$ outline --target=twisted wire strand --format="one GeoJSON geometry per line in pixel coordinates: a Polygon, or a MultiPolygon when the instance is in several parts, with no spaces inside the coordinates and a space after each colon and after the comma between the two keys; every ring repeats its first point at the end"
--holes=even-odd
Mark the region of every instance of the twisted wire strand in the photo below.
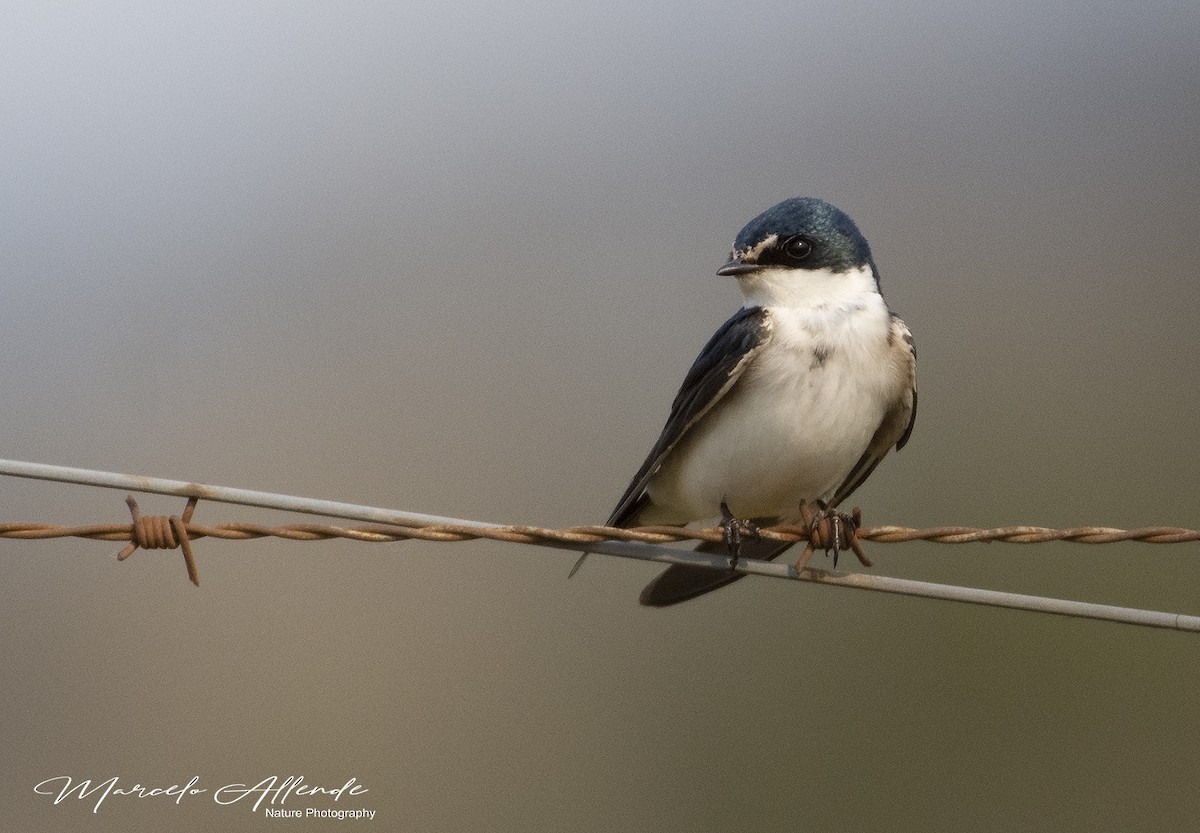
{"type": "Polygon", "coordinates": [[[894,526],[862,527],[856,510],[853,517],[823,515],[807,526],[778,526],[762,531],[762,538],[807,543],[804,556],[794,564],[743,558],[734,563],[725,555],[661,546],[684,540],[721,541],[723,530],[650,527],[628,530],[586,525],[561,529],[497,524],[255,490],[11,460],[0,460],[0,475],[190,498],[182,517],[139,519],[130,500],[134,523],[75,526],[28,523],[0,523],[0,537],[31,540],[70,536],[169,547],[182,546],[190,578],[198,583],[190,553],[190,540],[204,537],[243,540],[270,536],[290,540],[324,540],[335,538],[377,542],[405,540],[452,541],[487,539],[609,555],[666,564],[679,564],[856,589],[1189,632],[1200,632],[1200,616],[914,580],[870,573],[839,573],[806,567],[811,550],[851,546],[864,565],[869,563],[859,547],[860,541],[959,543],[994,541],[1025,543],[1064,541],[1095,544],[1128,541],[1163,544],[1200,540],[1200,530],[1161,526],[1124,530],[1102,527],[1059,529],[1025,526],[984,529],[961,527],[908,528],[894,526]],[[376,525],[361,527],[306,524],[271,526],[244,523],[209,526],[190,522],[195,499],[300,513],[376,525]]]}
{"type": "MultiPolygon", "coordinates": [[[[349,527],[321,524],[268,525],[249,523],[209,525],[190,522],[183,524],[191,541],[206,537],[233,541],[254,540],[269,537],[294,541],[321,541],[340,539],[377,543],[417,540],[436,542],[459,542],[482,539],[516,543],[563,543],[586,544],[612,540],[659,544],[695,541],[722,542],[724,533],[719,527],[697,528],[662,526],[627,529],[598,526],[551,528],[523,525],[496,525],[474,526],[448,524],[376,525],[349,527]]],[[[1095,544],[1131,542],[1151,544],[1191,543],[1200,541],[1200,530],[1163,526],[1122,529],[1095,526],[1058,529],[1029,526],[982,528],[950,526],[919,528],[885,525],[858,529],[857,539],[877,543],[927,542],[945,544],[996,542],[1026,544],[1056,542],[1095,544]]],[[[69,537],[105,541],[133,541],[135,532],[133,523],[72,526],[41,523],[0,523],[0,538],[37,540],[69,537]]],[[[811,538],[810,530],[792,524],[762,528],[762,539],[805,543],[811,538]]]]}

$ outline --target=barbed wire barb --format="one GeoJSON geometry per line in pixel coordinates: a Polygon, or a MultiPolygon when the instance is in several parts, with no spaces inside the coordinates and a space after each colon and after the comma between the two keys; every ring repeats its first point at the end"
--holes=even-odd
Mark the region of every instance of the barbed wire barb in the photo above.
{"type": "Polygon", "coordinates": [[[130,543],[117,554],[117,561],[123,561],[135,552],[139,547],[145,549],[168,549],[181,548],[189,579],[195,586],[199,586],[198,570],[192,550],[187,526],[191,519],[198,501],[195,497],[189,498],[182,516],[143,516],[135,499],[130,494],[126,499],[132,519],[129,534],[130,543]]]}
{"type": "MultiPolygon", "coordinates": [[[[31,540],[71,536],[111,541],[126,540],[142,548],[157,535],[171,537],[183,550],[190,580],[199,585],[189,542],[204,537],[244,540],[271,536],[289,540],[325,540],[336,538],[376,542],[417,539],[444,542],[487,539],[643,560],[729,570],[729,557],[662,546],[686,540],[720,541],[722,530],[663,527],[632,529],[587,526],[559,529],[490,523],[244,489],[0,459],[0,475],[191,498],[183,516],[165,518],[171,535],[138,531],[139,515],[132,497],[128,498],[133,523],[69,527],[45,524],[1,523],[0,537],[31,540]],[[383,526],[352,528],[314,524],[271,526],[246,523],[206,526],[189,522],[198,499],[369,522],[383,526]]],[[[734,569],[744,573],[844,587],[1200,633],[1200,616],[1172,613],[918,581],[865,573],[844,574],[784,563],[739,559],[734,569]]],[[[1127,530],[1099,527],[1059,529],[1025,526],[990,529],[959,527],[911,528],[892,526],[859,529],[842,543],[842,532],[810,526],[775,526],[759,531],[763,538],[808,543],[816,548],[833,547],[833,541],[852,549],[857,541],[959,543],[990,541],[1029,543],[1064,541],[1093,544],[1132,541],[1158,544],[1200,541],[1200,530],[1161,526],[1127,530]]],[[[126,546],[122,558],[134,551],[126,546]]]]}

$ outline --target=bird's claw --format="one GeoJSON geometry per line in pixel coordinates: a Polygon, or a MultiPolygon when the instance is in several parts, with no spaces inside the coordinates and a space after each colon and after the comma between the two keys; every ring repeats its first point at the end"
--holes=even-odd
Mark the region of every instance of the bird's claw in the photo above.
{"type": "Polygon", "coordinates": [[[869,567],[873,565],[865,553],[857,537],[857,532],[861,525],[861,510],[856,507],[851,514],[842,513],[831,507],[824,500],[816,500],[817,512],[812,512],[806,502],[801,502],[800,509],[804,524],[809,531],[809,542],[796,565],[797,571],[803,571],[815,550],[820,549],[833,553],[833,564],[836,569],[840,552],[844,549],[851,549],[864,566],[869,567]]]}
{"type": "Polygon", "coordinates": [[[741,543],[744,537],[760,541],[760,529],[758,525],[747,519],[739,519],[735,517],[723,499],[720,504],[722,519],[720,524],[730,557],[730,571],[736,570],[739,559],[741,543]]]}

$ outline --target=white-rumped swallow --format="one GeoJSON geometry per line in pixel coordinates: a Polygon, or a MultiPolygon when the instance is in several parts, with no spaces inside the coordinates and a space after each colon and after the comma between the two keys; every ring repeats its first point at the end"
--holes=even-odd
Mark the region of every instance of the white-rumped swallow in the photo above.
{"type": "MultiPolygon", "coordinates": [[[[866,240],[846,213],[817,198],[791,198],[753,219],[736,237],[730,260],[716,274],[737,279],[745,305],[719,328],[688,371],[661,434],[608,520],[610,526],[682,525],[721,516],[762,525],[798,522],[801,501],[837,506],[863,482],[891,448],[902,448],[913,430],[917,399],[915,350],[909,329],[888,307],[880,293],[879,275],[866,240]]],[[[665,606],[696,597],[740,578],[744,574],[673,564],[649,584],[639,597],[643,605],[665,606]]],[[[746,538],[732,555],[771,559],[791,544],[746,538]]],[[[724,553],[726,545],[704,543],[697,550],[724,553]]]]}

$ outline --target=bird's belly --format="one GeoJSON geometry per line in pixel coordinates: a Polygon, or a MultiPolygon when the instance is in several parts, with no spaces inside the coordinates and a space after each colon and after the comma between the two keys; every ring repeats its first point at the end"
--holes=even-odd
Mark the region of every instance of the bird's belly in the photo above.
{"type": "Polygon", "coordinates": [[[664,521],[688,522],[717,516],[723,499],[737,517],[797,519],[800,500],[830,499],[860,458],[883,419],[886,408],[874,373],[859,374],[852,363],[831,361],[821,366],[798,365],[793,373],[751,368],[713,411],[696,424],[647,484],[654,513],[664,521]]]}

